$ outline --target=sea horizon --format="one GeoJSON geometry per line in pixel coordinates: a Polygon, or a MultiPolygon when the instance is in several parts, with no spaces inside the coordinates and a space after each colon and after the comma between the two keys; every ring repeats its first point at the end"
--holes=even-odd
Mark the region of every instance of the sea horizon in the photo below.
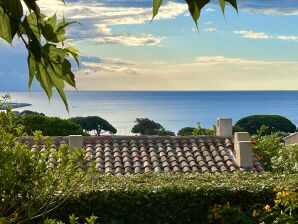
{"type": "Polygon", "coordinates": [[[179,129],[188,126],[195,127],[199,121],[202,127],[210,128],[215,124],[218,117],[231,117],[234,123],[241,118],[247,116],[257,114],[274,114],[284,116],[289,119],[295,124],[298,125],[298,91],[290,90],[275,90],[241,91],[230,90],[226,91],[67,91],[67,94],[70,110],[68,114],[62,101],[55,91],[50,102],[44,92],[38,91],[31,91],[30,94],[26,91],[1,91],[0,96],[9,93],[12,97],[12,102],[33,104],[31,106],[15,109],[16,111],[31,110],[44,113],[48,116],[53,116],[66,119],[71,117],[80,116],[99,116],[107,120],[116,127],[119,135],[130,135],[135,119],[147,117],[161,124],[167,129],[177,133],[179,129]]]}

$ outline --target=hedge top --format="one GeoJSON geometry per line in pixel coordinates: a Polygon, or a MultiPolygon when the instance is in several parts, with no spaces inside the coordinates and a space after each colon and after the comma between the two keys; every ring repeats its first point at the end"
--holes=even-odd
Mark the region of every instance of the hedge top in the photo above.
{"type": "MultiPolygon", "coordinates": [[[[232,139],[224,138],[213,136],[184,137],[174,138],[173,137],[127,136],[113,137],[101,136],[99,137],[82,137],[82,144],[85,151],[85,157],[87,161],[94,161],[98,172],[102,174],[119,175],[126,175],[146,173],[167,173],[171,172],[178,173],[231,173],[239,171],[243,172],[248,171],[263,172],[264,171],[259,162],[253,157],[254,166],[251,170],[240,168],[235,164],[235,158],[234,145],[232,139]]],[[[52,150],[59,149],[59,145],[66,142],[58,138],[52,150]]],[[[58,161],[59,158],[56,158],[52,161],[58,161]]],[[[32,147],[36,150],[35,146],[32,147]]]]}

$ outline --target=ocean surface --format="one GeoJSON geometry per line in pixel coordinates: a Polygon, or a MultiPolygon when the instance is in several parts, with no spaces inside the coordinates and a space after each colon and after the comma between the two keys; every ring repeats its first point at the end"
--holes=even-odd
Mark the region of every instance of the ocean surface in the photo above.
{"type": "MultiPolygon", "coordinates": [[[[57,116],[63,118],[68,118],[76,116],[89,116],[93,115],[100,116],[108,121],[118,129],[118,134],[125,135],[131,134],[130,131],[134,124],[135,118],[142,118],[146,117],[160,123],[167,129],[177,132],[180,128],[188,126],[196,126],[197,122],[200,122],[202,127],[211,127],[215,124],[217,117],[229,117],[233,118],[234,123],[241,118],[249,115],[258,114],[276,114],[284,116],[291,120],[294,124],[298,125],[298,91],[214,91],[168,92],[158,91],[154,92],[142,91],[92,91],[88,92],[67,92],[70,109],[69,114],[66,110],[58,94],[55,93],[50,103],[43,92],[31,92],[31,96],[28,92],[9,92],[12,97],[12,102],[25,103],[33,104],[30,106],[16,109],[17,111],[30,110],[41,112],[49,116],[57,116]]],[[[0,92],[0,96],[6,94],[7,92],[0,92]]]]}

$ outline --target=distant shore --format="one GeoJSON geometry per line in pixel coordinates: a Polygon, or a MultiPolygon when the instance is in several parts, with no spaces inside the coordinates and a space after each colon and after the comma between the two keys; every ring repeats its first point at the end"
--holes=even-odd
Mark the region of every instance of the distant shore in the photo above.
{"type": "Polygon", "coordinates": [[[1,107],[0,105],[0,110],[4,110],[9,106],[14,109],[17,108],[25,107],[27,106],[31,106],[31,104],[25,103],[4,103],[1,107]]]}

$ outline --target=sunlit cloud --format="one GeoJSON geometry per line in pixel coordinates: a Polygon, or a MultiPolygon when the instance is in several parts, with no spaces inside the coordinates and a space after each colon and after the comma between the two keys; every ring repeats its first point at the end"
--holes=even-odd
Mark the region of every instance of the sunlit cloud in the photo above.
{"type": "Polygon", "coordinates": [[[216,28],[207,28],[203,30],[206,32],[213,33],[218,32],[220,31],[216,28]]]}
{"type": "Polygon", "coordinates": [[[277,39],[289,41],[298,41],[298,36],[288,35],[290,36],[284,35],[280,35],[282,36],[278,36],[277,39]]]}
{"type": "Polygon", "coordinates": [[[240,30],[238,31],[234,31],[235,34],[239,35],[244,38],[255,39],[269,39],[270,37],[269,35],[263,32],[257,32],[246,30],[240,30]]]}

